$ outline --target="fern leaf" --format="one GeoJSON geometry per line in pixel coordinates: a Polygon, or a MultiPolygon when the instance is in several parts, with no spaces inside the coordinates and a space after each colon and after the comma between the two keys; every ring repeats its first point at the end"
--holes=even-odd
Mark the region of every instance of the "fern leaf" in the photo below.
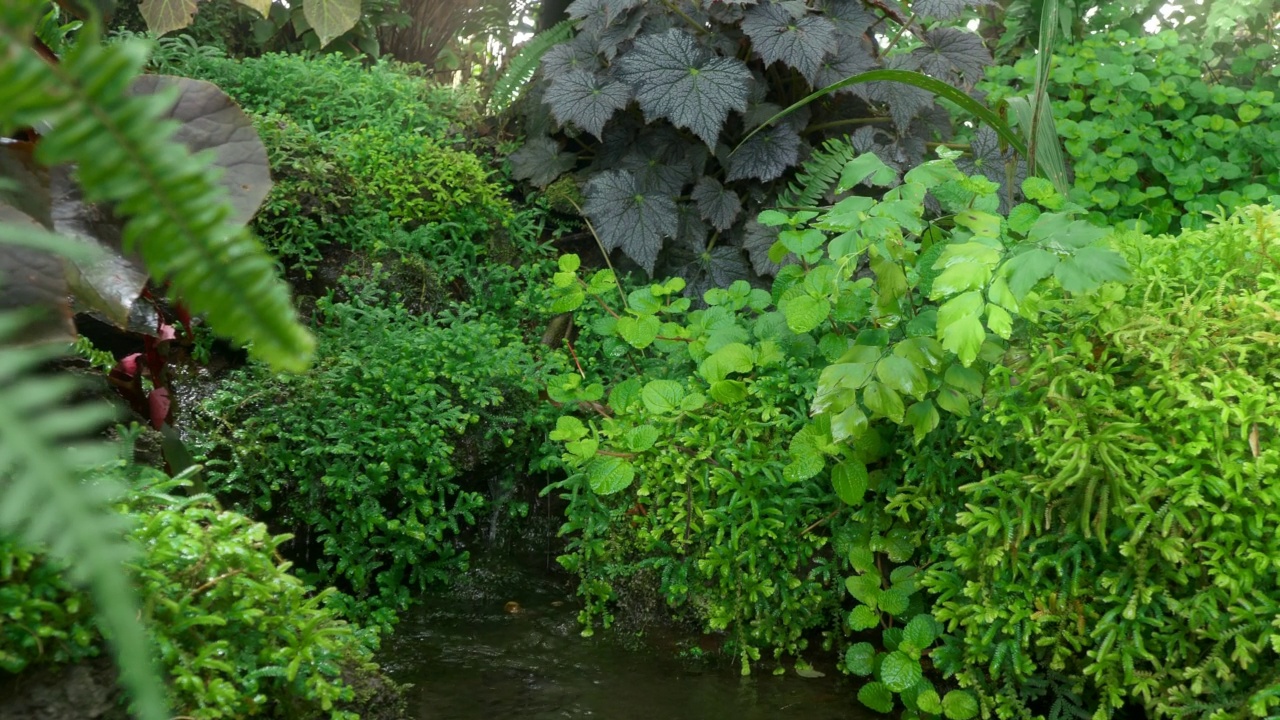
{"type": "Polygon", "coordinates": [[[259,242],[233,221],[233,210],[223,189],[216,184],[207,157],[192,155],[172,138],[177,125],[160,120],[173,95],[129,97],[126,89],[146,61],[146,44],[128,41],[104,47],[98,40],[96,29],[90,28],[59,64],[50,64],[29,48],[24,15],[39,4],[22,0],[0,12],[0,131],[46,124],[52,128],[37,145],[37,157],[43,164],[75,163],[87,200],[112,202],[117,212],[128,219],[124,236],[126,251],[138,250],[154,277],[171,281],[174,290],[219,331],[249,344],[253,354],[281,369],[301,370],[308,364],[315,341],[299,323],[286,288],[259,242]]]}
{"type": "MultiPolygon", "coordinates": [[[[107,444],[78,442],[110,420],[113,414],[109,405],[66,405],[78,382],[68,377],[36,376],[35,369],[56,354],[48,345],[38,348],[0,347],[0,532],[13,534],[30,543],[42,545],[71,568],[72,579],[87,584],[92,591],[100,624],[111,641],[123,683],[129,691],[141,719],[162,720],[168,716],[162,681],[154,666],[147,633],[137,619],[138,609],[134,591],[121,565],[131,555],[120,520],[109,507],[124,489],[102,478],[88,484],[78,481],[86,467],[99,465],[112,457],[107,444]]],[[[21,315],[0,315],[0,342],[13,336],[26,322],[21,315]]]]}
{"type": "Polygon", "coordinates": [[[857,154],[848,137],[830,138],[802,164],[801,169],[796,175],[796,180],[781,194],[777,203],[779,207],[809,207],[818,205],[829,191],[835,187],[842,170],[857,154]]]}
{"type": "Polygon", "coordinates": [[[571,21],[565,20],[539,33],[529,40],[513,58],[505,74],[496,82],[489,100],[489,111],[494,114],[501,114],[515,101],[534,75],[544,54],[554,46],[568,40],[573,35],[573,25],[571,21]]]}

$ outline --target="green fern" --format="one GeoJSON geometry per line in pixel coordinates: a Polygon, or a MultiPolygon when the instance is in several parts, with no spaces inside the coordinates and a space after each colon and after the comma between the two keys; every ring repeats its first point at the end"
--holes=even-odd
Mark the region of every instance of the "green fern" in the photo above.
{"type": "MultiPolygon", "coordinates": [[[[106,404],[70,406],[66,402],[79,383],[69,377],[35,376],[35,369],[58,353],[47,346],[43,348],[0,348],[0,477],[0,532],[16,535],[33,544],[41,544],[68,565],[73,580],[87,584],[95,598],[98,617],[118,659],[123,684],[129,691],[141,718],[160,720],[168,717],[162,683],[152,663],[149,639],[137,619],[138,607],[128,575],[120,569],[131,553],[119,518],[109,508],[123,489],[101,478],[80,482],[86,468],[109,460],[112,448],[104,443],[76,442],[101,428],[114,414],[106,404]]],[[[0,342],[13,336],[29,319],[16,314],[0,315],[0,342]]]]}
{"type": "Polygon", "coordinates": [[[857,155],[847,136],[829,139],[804,162],[795,179],[780,196],[776,204],[780,207],[809,207],[817,205],[835,185],[844,166],[857,155]]]}
{"type": "Polygon", "coordinates": [[[234,224],[225,191],[215,183],[207,158],[193,156],[171,139],[177,125],[159,120],[172,95],[128,97],[128,86],[146,62],[148,45],[133,40],[103,47],[95,28],[89,27],[58,65],[47,62],[27,45],[41,3],[22,0],[0,9],[0,132],[35,126],[52,128],[37,145],[37,157],[45,166],[71,162],[78,166],[78,177],[89,200],[111,202],[118,213],[128,218],[124,238],[126,251],[139,251],[152,275],[172,282],[173,289],[216,330],[250,344],[251,353],[281,369],[300,370],[308,364],[314,341],[298,322],[285,285],[276,277],[274,264],[255,238],[234,224]]]}
{"type": "Polygon", "coordinates": [[[533,77],[543,56],[550,48],[571,38],[573,33],[572,21],[565,20],[535,35],[512,59],[507,71],[496,83],[489,100],[489,111],[494,114],[501,114],[517,99],[523,89],[533,77]]]}

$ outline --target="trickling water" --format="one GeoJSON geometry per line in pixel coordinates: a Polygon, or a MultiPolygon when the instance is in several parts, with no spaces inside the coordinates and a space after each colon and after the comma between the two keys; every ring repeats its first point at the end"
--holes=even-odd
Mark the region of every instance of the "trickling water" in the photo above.
{"type": "Polygon", "coordinates": [[[702,670],[676,657],[677,639],[665,633],[647,632],[642,642],[623,642],[624,638],[601,631],[595,638],[582,638],[576,621],[577,605],[562,578],[524,567],[486,562],[449,590],[433,596],[404,616],[393,637],[385,639],[380,659],[384,670],[398,681],[415,684],[408,694],[411,717],[435,720],[557,720],[569,718],[600,718],[606,720],[869,720],[876,716],[860,707],[850,683],[836,677],[835,668],[818,666],[828,677],[807,680],[791,672],[779,678],[764,671],[743,679],[728,665],[702,670]]]}

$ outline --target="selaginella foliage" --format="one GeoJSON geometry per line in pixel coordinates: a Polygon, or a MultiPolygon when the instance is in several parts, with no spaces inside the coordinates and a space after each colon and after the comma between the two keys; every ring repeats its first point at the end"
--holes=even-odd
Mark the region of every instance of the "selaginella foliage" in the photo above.
{"type": "MultiPolygon", "coordinates": [[[[1155,35],[1133,35],[1117,29],[1062,48],[1056,56],[1048,87],[1057,124],[1076,176],[1071,199],[1093,210],[1098,221],[1134,220],[1153,233],[1205,226],[1208,213],[1266,200],[1280,185],[1280,151],[1275,140],[1280,129],[1280,106],[1275,101],[1277,86],[1277,48],[1271,35],[1241,35],[1223,48],[1168,30],[1155,35]]],[[[1012,81],[1030,76],[1034,61],[1030,59],[990,69],[992,102],[1009,93],[1012,81]]]]}
{"type": "Polygon", "coordinates": [[[772,275],[779,264],[767,254],[778,235],[753,221],[760,209],[774,202],[811,149],[826,138],[842,137],[860,152],[874,152],[900,172],[914,166],[926,155],[926,142],[948,135],[950,121],[928,92],[907,85],[883,82],[851,86],[762,131],[735,148],[745,135],[778,111],[819,88],[852,75],[879,68],[917,70],[964,89],[976,83],[991,58],[977,34],[938,22],[964,16],[972,2],[913,2],[910,13],[859,0],[742,3],[713,1],[646,2],[579,0],[569,7],[578,27],[575,37],[546,51],[538,75],[524,99],[525,145],[510,157],[515,176],[544,187],[565,174],[581,187],[584,213],[607,250],[618,250],[649,274],[680,274],[690,295],[755,274],[772,275]]]}
{"type": "Polygon", "coordinates": [[[1141,706],[1151,717],[1273,717],[1280,702],[1279,587],[1276,582],[1277,404],[1273,373],[1280,350],[1274,330],[1280,245],[1280,212],[1250,206],[1201,230],[1154,238],[1131,234],[1118,243],[1138,274],[1133,285],[1072,306],[1027,340],[1028,357],[1003,369],[983,420],[969,428],[962,452],[986,470],[964,489],[965,509],[956,517],[961,528],[946,541],[948,559],[933,566],[924,585],[938,597],[934,614],[959,636],[951,665],[961,683],[979,690],[985,707],[1004,717],[1051,711],[1056,717],[1113,717],[1126,704],[1141,706]]]}
{"type": "Polygon", "coordinates": [[[883,629],[881,652],[866,642],[847,647],[846,670],[875,678],[858,695],[868,707],[889,713],[898,694],[909,710],[963,720],[977,713],[975,697],[955,688],[940,694],[923,670],[942,632],[921,589],[922,567],[935,553],[923,531],[932,492],[956,492],[933,478],[912,489],[901,459],[949,417],[967,417],[1030,323],[1046,311],[1055,292],[1088,295],[1128,276],[1124,259],[1104,244],[1108,233],[1081,222],[1045,180],[1029,179],[1022,190],[1037,202],[1018,205],[1002,218],[996,183],[959,172],[951,159],[932,161],[899,176],[873,154],[864,154],[842,165],[837,190],[884,193],[881,199],[854,194],[821,211],[765,212],[759,220],[783,229],[770,255],[799,258],[778,273],[770,293],[741,282],[705,292],[706,309],[691,310],[679,277],[619,296],[614,275],[606,270],[581,279],[576,257],[562,258],[552,310],[580,314],[577,353],[584,366],[548,388],[552,398],[585,411],[560,418],[552,438],[563,443],[570,476],[558,486],[570,501],[566,531],[572,539],[562,563],[581,576],[587,621],[606,611],[620,581],[636,576],[658,585],[663,597],[713,630],[728,630],[745,670],[767,650],[776,658],[803,652],[809,630],[823,630],[829,643],[875,628],[883,629]],[[927,195],[949,214],[945,223],[924,221],[927,195]]]}
{"type": "MultiPolygon", "coordinates": [[[[277,551],[289,536],[271,536],[265,526],[204,499],[185,499],[171,494],[190,482],[174,482],[153,470],[123,466],[99,471],[109,475],[127,474],[134,488],[118,509],[134,523],[129,538],[147,550],[130,568],[143,597],[144,619],[153,630],[162,666],[168,677],[170,705],[177,714],[211,720],[252,716],[355,718],[354,714],[341,708],[355,696],[342,677],[370,663],[372,637],[349,625],[325,605],[330,591],[316,594],[290,573],[277,551]]],[[[93,599],[63,578],[65,568],[30,547],[5,539],[0,545],[0,613],[7,621],[0,626],[0,668],[13,673],[91,657],[101,651],[104,640],[92,621],[93,599]]]]}

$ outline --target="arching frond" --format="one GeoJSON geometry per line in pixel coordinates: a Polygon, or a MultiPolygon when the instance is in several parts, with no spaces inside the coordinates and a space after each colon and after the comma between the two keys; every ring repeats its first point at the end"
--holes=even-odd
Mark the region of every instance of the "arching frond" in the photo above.
{"type": "Polygon", "coordinates": [[[499,114],[506,110],[518,97],[523,89],[533,77],[544,54],[552,47],[569,39],[573,33],[572,21],[565,20],[534,36],[512,59],[506,73],[496,82],[489,101],[489,111],[495,114],[499,114]]]}

